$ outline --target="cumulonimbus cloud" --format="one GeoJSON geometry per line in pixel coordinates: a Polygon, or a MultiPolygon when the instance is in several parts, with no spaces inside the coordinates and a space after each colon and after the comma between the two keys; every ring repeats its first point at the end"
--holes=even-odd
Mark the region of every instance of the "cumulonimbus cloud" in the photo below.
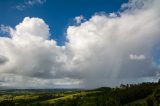
{"type": "MultiPolygon", "coordinates": [[[[132,0],[127,4],[123,4],[123,11],[117,14],[116,13],[112,13],[108,15],[104,14],[97,14],[91,17],[91,19],[87,20],[79,25],[69,26],[67,30],[67,36],[68,42],[66,42],[64,46],[58,46],[55,40],[50,40],[49,26],[40,18],[31,18],[27,17],[19,24],[14,28],[10,29],[10,34],[11,38],[5,37],[0,37],[0,53],[10,60],[0,66],[0,73],[4,74],[8,73],[21,76],[40,79],[36,81],[42,80],[43,83],[47,78],[47,82],[46,86],[51,83],[49,81],[58,80],[56,81],[60,83],[52,83],[54,87],[55,86],[60,84],[65,85],[62,79],[68,79],[69,82],[74,82],[77,86],[92,87],[100,86],[109,84],[114,85],[119,79],[152,77],[156,76],[159,71],[158,66],[154,62],[153,58],[152,51],[159,41],[160,37],[160,29],[159,31],[160,23],[160,10],[159,6],[160,2],[159,0],[153,0],[155,1],[147,0],[148,1],[142,0],[132,0]],[[137,1],[141,3],[141,5],[137,5],[137,1]],[[133,61],[135,60],[142,60],[140,61],[133,61]]],[[[72,85],[72,83],[68,83],[72,85]]]]}

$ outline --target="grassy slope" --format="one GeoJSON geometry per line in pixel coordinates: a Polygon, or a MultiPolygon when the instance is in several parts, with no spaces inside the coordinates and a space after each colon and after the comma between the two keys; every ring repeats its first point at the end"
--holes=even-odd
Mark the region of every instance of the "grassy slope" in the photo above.
{"type": "MultiPolygon", "coordinates": [[[[79,97],[77,96],[86,97],[84,96],[90,93],[91,94],[99,92],[102,92],[100,91],[95,91],[85,92],[84,90],[84,92],[72,94],[62,97],[53,99],[51,99],[44,101],[40,102],[43,104],[53,104],[59,101],[64,101],[68,99],[71,99],[75,96],[79,97]]],[[[149,95],[146,97],[142,99],[137,100],[129,103],[123,106],[147,106],[147,103],[146,102],[148,98],[153,98],[154,94],[154,93],[150,95],[149,95]]],[[[160,89],[160,87],[156,88],[159,89],[160,89]]],[[[90,98],[92,98],[91,96],[90,98]]],[[[89,101],[88,102],[89,104],[89,101]]],[[[87,103],[86,104],[87,106],[87,103]]]]}
{"type": "Polygon", "coordinates": [[[60,100],[63,100],[61,101],[69,99],[73,99],[74,96],[79,97],[80,96],[85,97],[85,95],[90,94],[92,94],[100,92],[101,91],[93,91],[87,92],[83,91],[83,92],[72,94],[62,97],[53,99],[51,99],[44,101],[40,102],[43,104],[44,103],[45,104],[46,103],[53,104],[60,100]]]}

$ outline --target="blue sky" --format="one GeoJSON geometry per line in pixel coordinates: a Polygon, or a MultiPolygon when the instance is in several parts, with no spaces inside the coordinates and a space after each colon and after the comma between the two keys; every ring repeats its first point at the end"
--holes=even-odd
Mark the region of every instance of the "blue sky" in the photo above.
{"type": "Polygon", "coordinates": [[[0,24],[2,24],[8,26],[8,25],[13,27],[23,20],[23,18],[27,16],[32,17],[38,17],[44,19],[47,24],[49,25],[51,34],[55,36],[50,36],[57,41],[58,45],[63,45],[65,38],[65,32],[68,26],[74,24],[74,23],[73,19],[77,16],[83,15],[86,19],[88,19],[97,12],[104,12],[108,13],[115,12],[119,11],[120,7],[121,7],[122,3],[129,1],[127,0],[47,0],[45,1],[41,4],[36,3],[32,6],[29,6],[25,8],[22,9],[24,10],[19,10],[15,7],[21,4],[23,4],[29,0],[1,0],[0,3],[0,14],[1,12],[0,19],[0,24]]]}

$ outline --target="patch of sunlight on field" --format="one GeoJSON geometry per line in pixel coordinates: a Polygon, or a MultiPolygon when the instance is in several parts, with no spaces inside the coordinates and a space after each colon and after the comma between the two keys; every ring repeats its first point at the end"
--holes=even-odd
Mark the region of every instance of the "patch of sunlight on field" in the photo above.
{"type": "Polygon", "coordinates": [[[15,95],[14,100],[24,100],[33,99],[37,99],[38,97],[39,96],[27,95],[19,95],[21,96],[16,96],[15,95]]]}
{"type": "Polygon", "coordinates": [[[42,103],[47,104],[45,103],[53,104],[60,100],[62,100],[73,99],[73,97],[84,96],[88,94],[91,94],[96,93],[101,91],[92,91],[90,92],[82,92],[74,94],[66,95],[66,96],[53,99],[47,100],[40,103],[44,104],[42,103]]]}

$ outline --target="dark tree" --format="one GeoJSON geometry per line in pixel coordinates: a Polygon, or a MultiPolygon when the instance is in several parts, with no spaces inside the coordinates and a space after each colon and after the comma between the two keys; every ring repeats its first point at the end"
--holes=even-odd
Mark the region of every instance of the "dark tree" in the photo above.
{"type": "Polygon", "coordinates": [[[14,104],[13,102],[9,100],[5,100],[1,102],[0,101],[0,106],[15,106],[15,102],[14,104]]]}

